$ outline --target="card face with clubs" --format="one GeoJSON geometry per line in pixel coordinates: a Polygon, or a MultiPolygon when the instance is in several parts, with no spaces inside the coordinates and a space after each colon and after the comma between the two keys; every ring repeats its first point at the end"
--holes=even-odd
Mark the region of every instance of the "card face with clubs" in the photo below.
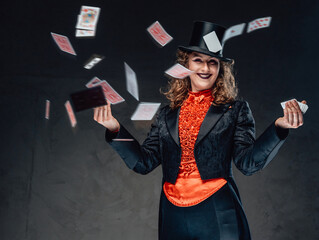
{"type": "Polygon", "coordinates": [[[125,61],[124,64],[126,79],[126,87],[128,92],[138,101],[139,101],[139,98],[138,87],[136,75],[135,73],[131,68],[125,61]]]}
{"type": "Polygon", "coordinates": [[[65,107],[67,111],[68,116],[72,127],[75,127],[77,123],[76,117],[75,116],[71,105],[69,99],[67,102],[66,100],[65,107]]]}
{"type": "Polygon", "coordinates": [[[147,30],[152,37],[153,37],[155,41],[161,45],[162,47],[169,43],[173,38],[167,33],[158,21],[157,21],[151,25],[151,26],[147,28],[147,30]]]}
{"type": "Polygon", "coordinates": [[[96,107],[107,105],[103,91],[101,86],[97,86],[95,87],[94,87],[77,92],[73,93],[70,95],[75,112],[77,112],[96,107]]]}
{"type": "Polygon", "coordinates": [[[104,80],[96,84],[93,85],[96,86],[101,86],[103,90],[105,97],[111,104],[115,104],[120,103],[124,101],[126,101],[104,80]]]}
{"type": "Polygon", "coordinates": [[[77,55],[76,54],[68,38],[68,37],[59,34],[53,33],[51,31],[51,35],[54,40],[60,49],[60,50],[68,53],[73,55],[77,55]]]}
{"type": "Polygon", "coordinates": [[[247,33],[249,33],[258,29],[269,27],[271,22],[271,17],[269,16],[270,17],[259,18],[254,20],[250,22],[249,23],[247,29],[247,33]]]}
{"type": "Polygon", "coordinates": [[[301,111],[302,111],[303,114],[305,114],[308,109],[308,105],[300,102],[295,99],[293,99],[286,101],[282,102],[281,103],[282,108],[285,109],[285,106],[286,102],[293,100],[296,100],[299,106],[301,111]]]}
{"type": "Polygon", "coordinates": [[[149,103],[143,102],[138,105],[138,106],[131,118],[131,120],[152,120],[152,119],[156,113],[159,107],[160,107],[160,103],[149,103]]]}
{"type": "Polygon", "coordinates": [[[168,75],[174,78],[180,79],[184,79],[185,78],[193,73],[193,71],[192,71],[177,63],[178,64],[176,64],[164,72],[168,75]]]}
{"type": "Polygon", "coordinates": [[[95,30],[99,16],[100,12],[100,8],[97,7],[83,6],[81,8],[80,14],[78,17],[78,21],[76,27],[78,29],[91,30],[95,30]]]}

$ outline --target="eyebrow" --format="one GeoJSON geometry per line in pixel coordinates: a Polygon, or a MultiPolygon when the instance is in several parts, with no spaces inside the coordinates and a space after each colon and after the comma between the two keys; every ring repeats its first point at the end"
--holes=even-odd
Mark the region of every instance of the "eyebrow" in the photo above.
{"type": "MultiPolygon", "coordinates": [[[[195,52],[193,52],[194,56],[192,57],[199,57],[203,58],[203,57],[195,52]]],[[[217,58],[213,57],[212,56],[209,60],[209,61],[212,60],[218,61],[217,58]]]]}

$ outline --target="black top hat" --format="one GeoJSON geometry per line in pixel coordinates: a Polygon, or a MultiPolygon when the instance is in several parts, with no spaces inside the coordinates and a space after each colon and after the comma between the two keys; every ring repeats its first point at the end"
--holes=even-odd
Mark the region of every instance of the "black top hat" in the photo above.
{"type": "Polygon", "coordinates": [[[223,38],[226,28],[222,26],[213,23],[202,21],[195,21],[193,27],[191,39],[188,46],[179,46],[178,49],[189,52],[197,52],[205,54],[210,56],[215,57],[223,61],[228,62],[232,60],[222,56],[222,49],[221,42],[223,38]],[[209,35],[213,36],[213,41],[210,42],[212,46],[208,45],[210,40],[206,38],[206,42],[204,37],[209,35]],[[218,50],[214,52],[212,47],[218,50]]]}

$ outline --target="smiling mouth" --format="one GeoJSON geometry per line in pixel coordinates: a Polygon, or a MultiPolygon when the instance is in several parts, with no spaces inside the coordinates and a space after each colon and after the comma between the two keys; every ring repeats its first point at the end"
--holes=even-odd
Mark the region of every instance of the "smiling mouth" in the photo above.
{"type": "Polygon", "coordinates": [[[203,79],[209,79],[210,78],[212,74],[203,74],[197,73],[198,76],[203,79]]]}

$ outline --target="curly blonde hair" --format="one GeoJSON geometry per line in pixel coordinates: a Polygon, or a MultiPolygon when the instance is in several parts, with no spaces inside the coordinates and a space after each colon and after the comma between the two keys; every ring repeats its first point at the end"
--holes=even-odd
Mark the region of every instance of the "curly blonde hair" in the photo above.
{"type": "MultiPolygon", "coordinates": [[[[238,92],[238,88],[235,81],[233,70],[234,61],[232,60],[229,62],[220,61],[220,67],[218,76],[216,80],[212,89],[212,94],[214,98],[213,105],[219,105],[227,103],[232,102],[236,99],[238,92]]],[[[175,109],[181,106],[186,98],[188,97],[188,91],[191,89],[190,78],[188,77],[184,79],[169,78],[171,79],[167,87],[167,91],[160,90],[162,94],[163,93],[170,102],[170,108],[175,109]]],[[[177,50],[177,58],[176,62],[186,67],[187,67],[190,53],[185,51],[177,50]]]]}

